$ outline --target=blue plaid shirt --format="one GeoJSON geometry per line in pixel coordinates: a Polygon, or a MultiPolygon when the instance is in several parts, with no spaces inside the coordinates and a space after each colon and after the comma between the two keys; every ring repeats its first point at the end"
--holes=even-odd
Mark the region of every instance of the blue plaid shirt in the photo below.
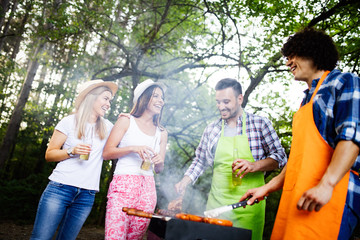
{"type": "MultiPolygon", "coordinates": [[[[279,162],[279,167],[285,166],[287,159],[285,152],[275,131],[270,121],[266,118],[255,115],[254,114],[246,113],[246,135],[247,133],[250,148],[255,161],[261,160],[269,157],[279,162]]],[[[207,126],[203,134],[195,153],[195,158],[185,174],[191,178],[194,183],[198,178],[205,171],[208,166],[213,166],[216,146],[221,134],[221,119],[218,119],[207,126]]],[[[237,134],[242,134],[242,117],[237,118],[237,134]]]]}
{"type": "MultiPolygon", "coordinates": [[[[333,148],[335,149],[337,143],[341,140],[348,140],[353,142],[360,146],[360,79],[356,75],[349,73],[342,73],[338,70],[333,70],[328,75],[323,82],[314,98],[313,109],[314,120],[319,132],[327,143],[333,148]]],[[[353,173],[351,173],[348,187],[347,204],[360,216],[360,178],[353,173]]],[[[305,92],[305,97],[301,105],[302,106],[309,102],[319,80],[319,79],[312,80],[312,86],[310,90],[308,88],[305,92]]],[[[359,154],[352,168],[352,170],[359,172],[360,166],[360,156],[359,154]]]]}

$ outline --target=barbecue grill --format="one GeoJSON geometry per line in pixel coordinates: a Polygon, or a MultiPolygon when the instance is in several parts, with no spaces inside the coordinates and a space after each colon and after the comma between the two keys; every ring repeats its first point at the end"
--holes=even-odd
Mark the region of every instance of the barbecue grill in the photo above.
{"type": "MultiPolygon", "coordinates": [[[[163,219],[152,218],[149,226],[149,230],[158,237],[157,239],[174,240],[236,240],[251,240],[251,230],[244,229],[240,228],[223,226],[199,222],[189,221],[174,218],[167,221],[161,220],[163,219]]],[[[157,238],[150,238],[149,236],[148,240],[154,240],[157,238]]]]}

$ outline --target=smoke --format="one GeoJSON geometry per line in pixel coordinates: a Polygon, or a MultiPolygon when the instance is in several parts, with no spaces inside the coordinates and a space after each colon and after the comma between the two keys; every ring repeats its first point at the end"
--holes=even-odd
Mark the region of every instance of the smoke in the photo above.
{"type": "MultiPolygon", "coordinates": [[[[175,184],[179,182],[184,176],[184,174],[194,158],[194,153],[199,143],[205,127],[218,116],[213,94],[209,93],[210,87],[207,85],[199,86],[187,79],[171,79],[163,81],[168,87],[165,96],[165,105],[162,118],[162,125],[168,130],[168,144],[165,161],[165,166],[163,172],[155,176],[157,185],[157,193],[158,197],[157,208],[162,209],[167,209],[169,202],[178,198],[179,196],[175,189],[175,184]]],[[[188,213],[199,215],[203,215],[206,206],[207,198],[210,188],[212,176],[212,169],[210,166],[194,185],[190,184],[187,188],[186,193],[183,200],[182,211],[188,213]]]]}
{"type": "MultiPolygon", "coordinates": [[[[178,167],[180,158],[175,157],[171,157],[169,152],[165,161],[165,168],[163,172],[156,176],[157,189],[158,199],[157,208],[162,209],[167,209],[169,203],[176,199],[180,196],[175,189],[175,184],[179,182],[183,177],[188,165],[183,168],[178,167]]],[[[191,184],[187,187],[185,195],[183,199],[182,207],[182,211],[188,213],[199,215],[203,215],[204,210],[205,211],[207,199],[211,184],[212,176],[212,168],[208,168],[206,172],[202,175],[194,185],[191,184]]]]}

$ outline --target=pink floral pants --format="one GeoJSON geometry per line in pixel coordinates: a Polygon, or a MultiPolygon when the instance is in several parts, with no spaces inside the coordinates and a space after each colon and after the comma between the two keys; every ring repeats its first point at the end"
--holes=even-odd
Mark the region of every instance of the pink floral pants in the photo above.
{"type": "Polygon", "coordinates": [[[105,240],[137,240],[142,239],[147,229],[151,219],[129,215],[122,211],[122,207],[133,208],[139,209],[148,212],[153,212],[155,208],[157,199],[154,177],[152,176],[124,175],[115,175],[111,183],[110,184],[107,197],[108,197],[106,212],[105,227],[105,240]]]}

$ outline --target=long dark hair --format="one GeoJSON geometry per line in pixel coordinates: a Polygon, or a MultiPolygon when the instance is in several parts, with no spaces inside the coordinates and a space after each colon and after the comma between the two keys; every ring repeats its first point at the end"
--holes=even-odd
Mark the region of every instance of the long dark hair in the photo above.
{"type": "MultiPolygon", "coordinates": [[[[164,90],[158,85],[152,85],[145,90],[138,99],[136,103],[132,109],[130,113],[133,116],[138,118],[138,117],[142,116],[142,115],[148,106],[149,103],[151,99],[156,88],[158,88],[162,91],[163,97],[164,95],[164,90]]],[[[160,114],[155,114],[153,118],[153,124],[158,127],[162,128],[160,125],[161,118],[163,109],[161,109],[160,114]]]]}

